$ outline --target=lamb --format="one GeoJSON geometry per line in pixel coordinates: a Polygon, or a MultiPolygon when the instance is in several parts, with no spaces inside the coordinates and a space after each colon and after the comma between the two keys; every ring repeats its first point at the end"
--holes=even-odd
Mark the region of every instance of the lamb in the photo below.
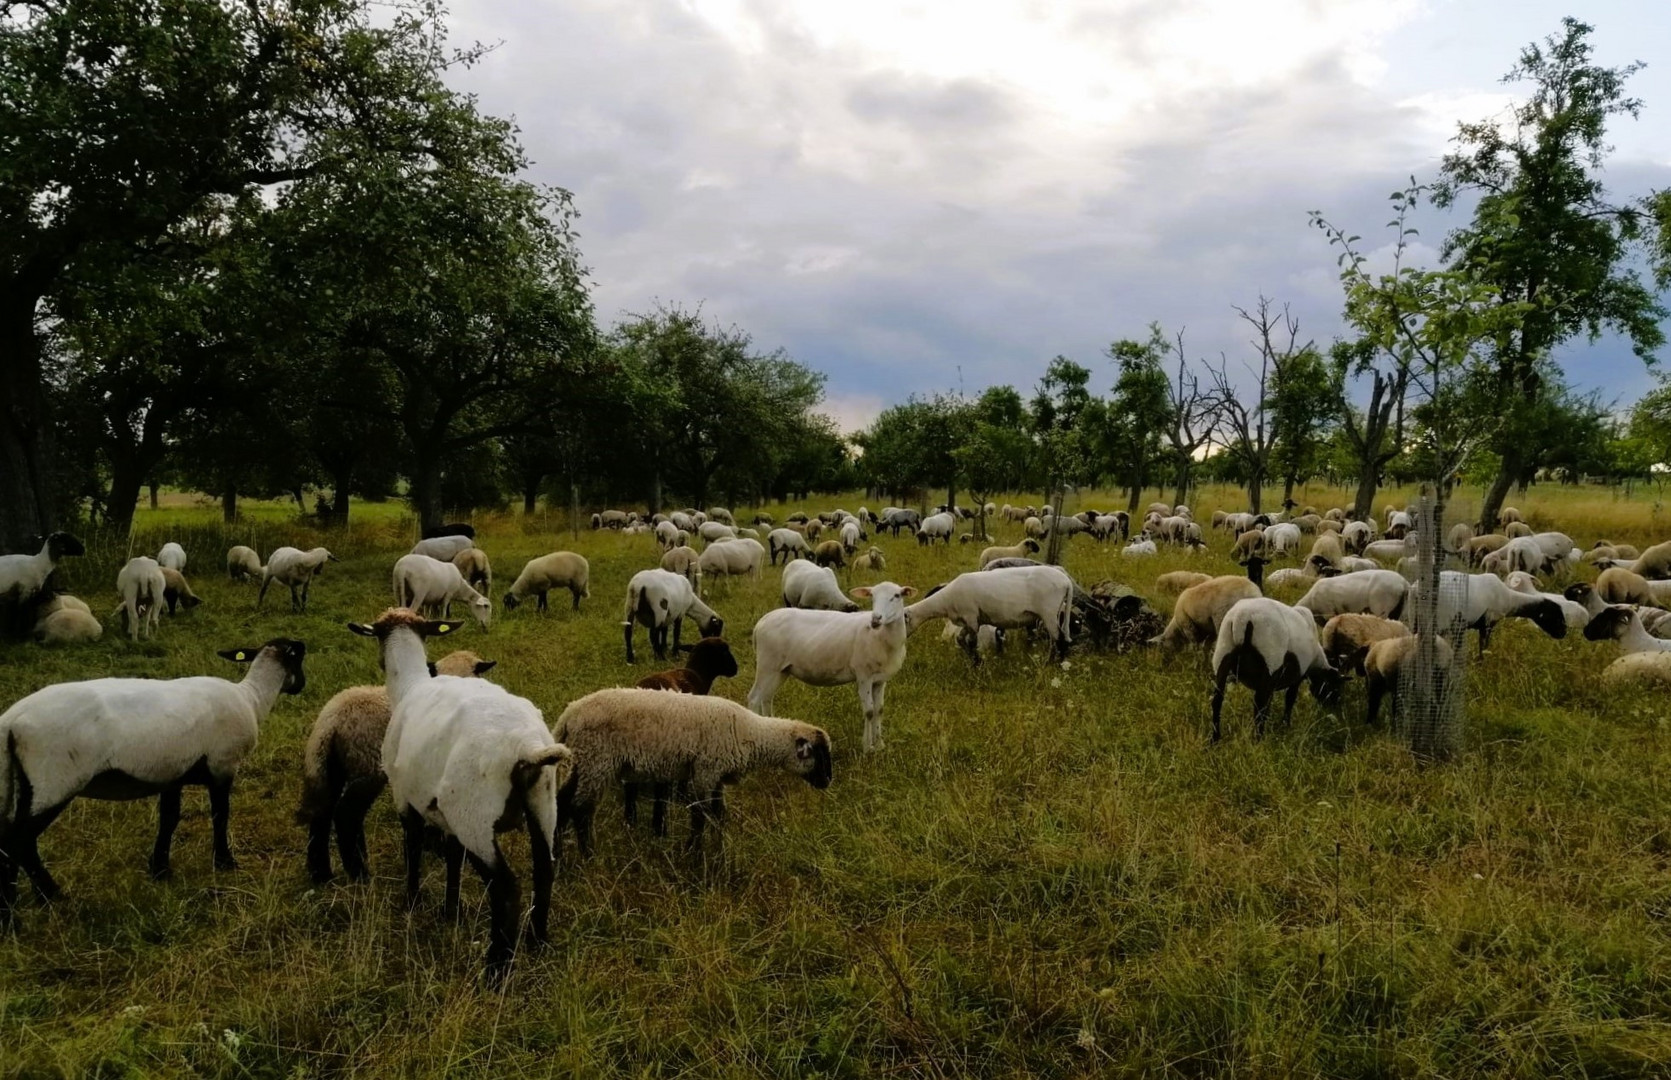
{"type": "Polygon", "coordinates": [[[882,711],[886,683],[903,667],[910,624],[905,600],[916,593],[913,588],[884,581],[874,586],[854,588],[850,594],[857,600],[871,599],[872,612],[806,611],[788,608],[774,610],[761,617],[753,631],[757,670],[748,698],[750,708],[763,716],[771,716],[774,696],[784,678],[792,676],[812,686],[831,686],[855,683],[864,717],[864,748],[868,753],[882,746],[882,711]]]}
{"type": "Polygon", "coordinates": [[[263,579],[257,602],[258,609],[262,604],[268,587],[275,580],[289,587],[293,611],[305,611],[309,596],[312,580],[321,573],[326,562],[340,561],[324,547],[317,547],[305,553],[293,547],[280,547],[271,553],[266,566],[262,568],[263,579]]]}
{"type": "Polygon", "coordinates": [[[859,605],[842,593],[833,569],[820,567],[806,561],[798,560],[785,566],[782,577],[782,596],[785,607],[813,610],[852,612],[859,610],[859,605]]]}
{"type": "MultiPolygon", "coordinates": [[[[1390,692],[1393,698],[1393,707],[1396,714],[1399,689],[1400,675],[1404,666],[1418,658],[1421,640],[1418,635],[1392,636],[1378,641],[1370,647],[1363,661],[1367,692],[1367,722],[1371,725],[1377,723],[1381,699],[1390,692]]],[[[1441,635],[1434,638],[1433,662],[1442,676],[1452,668],[1454,652],[1449,642],[1441,635]]]]}
{"type": "MultiPolygon", "coordinates": [[[[369,881],[364,822],[371,805],[387,785],[380,756],[391,714],[389,691],[383,684],[348,687],[334,695],[320,711],[307,740],[302,759],[303,787],[295,822],[309,829],[307,864],[312,882],[323,885],[331,880],[330,842],[334,826],[343,869],[351,881],[369,881]]],[[[483,676],[496,665],[472,652],[460,649],[429,665],[430,674],[463,678],[483,676]]]]}
{"type": "MultiPolygon", "coordinates": [[[[566,588],[571,592],[572,610],[578,611],[582,599],[589,598],[589,563],[583,556],[570,552],[558,551],[529,560],[524,566],[502,602],[507,611],[515,608],[530,595],[536,597],[536,610],[543,613],[547,610],[547,594],[555,589],[566,588]]],[[[687,547],[673,550],[691,551],[687,547]]]]}
{"type": "MultiPolygon", "coordinates": [[[[936,618],[947,618],[975,636],[981,625],[990,625],[1006,630],[1041,626],[1051,640],[1054,655],[1064,658],[1072,640],[1071,615],[1074,583],[1067,573],[1057,566],[1036,565],[965,573],[929,591],[922,600],[906,609],[907,626],[911,630],[936,618]]],[[[970,653],[971,663],[979,663],[978,653],[970,653]]]]}
{"type": "Polygon", "coordinates": [[[660,562],[661,569],[678,574],[694,585],[699,585],[701,572],[699,564],[700,554],[689,546],[680,546],[666,552],[660,562]]]}
{"type": "Polygon", "coordinates": [[[1241,600],[1261,597],[1261,586],[1246,577],[1226,574],[1182,590],[1176,601],[1169,622],[1160,635],[1149,642],[1174,649],[1214,640],[1228,611],[1241,600]]]}
{"type": "Polygon", "coordinates": [[[556,734],[575,753],[576,767],[559,795],[559,828],[572,824],[583,856],[592,852],[592,821],[598,801],[615,784],[687,785],[696,797],[691,806],[690,851],[700,850],[703,829],[709,821],[722,825],[725,808],[722,789],[757,768],[774,766],[801,777],[818,790],[828,787],[832,777],[830,738],[824,730],[802,722],[760,715],[723,698],[667,693],[651,689],[617,688],[597,691],[570,704],[556,722],[556,734]]]}
{"type": "Polygon", "coordinates": [[[1308,681],[1315,700],[1330,709],[1339,703],[1343,681],[1318,644],[1316,626],[1307,612],[1258,595],[1238,601],[1225,614],[1217,632],[1212,661],[1216,682],[1211,700],[1213,741],[1220,740],[1222,703],[1227,683],[1233,679],[1254,691],[1255,738],[1263,735],[1272,695],[1278,690],[1285,691],[1283,726],[1289,725],[1301,682],[1308,681]]]}
{"type": "Polygon", "coordinates": [[[1375,615],[1348,613],[1332,616],[1323,626],[1320,638],[1320,644],[1331,665],[1343,673],[1354,671],[1365,675],[1364,660],[1371,647],[1377,642],[1390,638],[1410,635],[1412,631],[1401,622],[1375,615]]]}
{"type": "Polygon", "coordinates": [[[989,625],[983,625],[978,633],[972,635],[955,623],[947,622],[941,636],[943,641],[953,642],[966,653],[970,651],[995,655],[1002,654],[1005,637],[1005,632],[989,625]]]}
{"type": "MultiPolygon", "coordinates": [[[[820,567],[832,566],[837,567],[845,567],[845,552],[839,541],[823,541],[813,551],[813,561],[820,567]]],[[[918,533],[919,537],[924,534],[918,533]]]]}
{"type": "Polygon", "coordinates": [[[1099,515],[1092,522],[1092,535],[1100,541],[1105,541],[1112,537],[1116,539],[1123,539],[1129,527],[1129,515],[1123,512],[1117,512],[1113,514],[1099,515]]]}
{"type": "Polygon", "coordinates": [[[883,553],[879,547],[871,546],[866,552],[855,559],[852,565],[852,570],[856,572],[868,572],[873,573],[885,571],[886,561],[883,553]]]}
{"type": "Polygon", "coordinates": [[[447,535],[421,540],[412,547],[410,554],[424,555],[445,562],[450,562],[460,553],[474,546],[472,537],[457,535],[447,535]]]}
{"type": "Polygon", "coordinates": [[[1351,613],[1371,614],[1397,620],[1403,612],[1410,585],[1396,570],[1374,570],[1334,577],[1319,578],[1295,605],[1311,611],[1319,624],[1338,614],[1351,613]]]}
{"type": "Polygon", "coordinates": [[[40,860],[37,838],[76,796],[122,801],[159,796],[159,829],[148,867],[154,879],[169,877],[171,841],[180,817],[181,791],[188,784],[209,788],[216,869],[237,868],[228,840],[230,793],[239,765],[256,744],[259,727],[281,692],[295,695],[305,689],[304,643],[277,637],[259,647],[221,651],[220,657],[250,666],[241,683],[207,676],[166,680],[107,678],[51,685],[24,698],[0,715],[0,743],[7,757],[0,771],[0,929],[12,925],[16,904],[16,870],[21,868],[42,900],[54,900],[61,891],[40,860]]]}
{"type": "Polygon", "coordinates": [[[797,557],[805,558],[811,555],[810,549],[805,537],[794,529],[782,528],[773,530],[767,535],[769,563],[775,566],[781,554],[786,564],[797,557]]]}
{"type": "Polygon", "coordinates": [[[1569,599],[1561,594],[1545,592],[1539,589],[1537,581],[1532,575],[1523,571],[1513,571],[1506,577],[1505,584],[1512,590],[1527,595],[1538,596],[1551,601],[1561,607],[1568,627],[1574,629],[1584,628],[1590,620],[1591,614],[1584,604],[1569,599]]]}
{"type": "Polygon", "coordinates": [[[447,886],[444,917],[457,919],[460,871],[466,857],[488,885],[491,924],[486,959],[487,981],[498,984],[508,971],[516,950],[521,912],[518,880],[498,846],[497,833],[524,824],[529,838],[534,896],[530,933],[536,944],[547,940],[557,821],[556,792],[566,783],[574,756],[553,738],[538,707],[486,680],[429,675],[423,640],[452,631],[456,622],[427,622],[409,609],[386,610],[373,625],[349,624],[350,631],[378,640],[392,710],[380,757],[403,826],[408,908],[417,906],[426,825],[437,827],[444,835],[447,886]]]}
{"type": "Polygon", "coordinates": [[[1654,637],[1646,631],[1638,614],[1628,606],[1610,605],[1590,620],[1583,633],[1586,639],[1594,641],[1614,640],[1618,642],[1622,653],[1671,652],[1671,641],[1654,637]]]}
{"type": "Polygon", "coordinates": [[[258,554],[252,549],[242,544],[230,548],[227,555],[227,568],[229,579],[237,581],[246,581],[263,574],[263,569],[258,554]]]}
{"type": "Polygon", "coordinates": [[[978,568],[983,569],[994,560],[1005,558],[1025,558],[1040,551],[1040,546],[1037,541],[1029,538],[1024,540],[1021,544],[1012,546],[997,546],[985,548],[979,558],[978,568]]]}
{"type": "Polygon", "coordinates": [[[1131,557],[1153,556],[1157,554],[1157,546],[1152,539],[1142,539],[1129,542],[1121,550],[1122,556],[1131,557]]]}
{"type": "Polygon", "coordinates": [[[1174,571],[1158,575],[1155,584],[1156,590],[1165,595],[1179,595],[1188,588],[1211,581],[1212,575],[1190,571],[1174,571]]]}
{"type": "Polygon", "coordinates": [[[201,604],[203,600],[194,594],[183,574],[173,568],[163,567],[161,572],[165,585],[162,596],[171,617],[175,614],[178,605],[189,609],[201,604]]]}
{"type": "Polygon", "coordinates": [[[85,555],[85,548],[79,540],[66,532],[53,532],[35,555],[0,555],[0,610],[10,606],[15,612],[15,632],[19,634],[28,629],[33,620],[32,608],[37,604],[59,562],[66,557],[85,555]]]}
{"type": "MultiPolygon", "coordinates": [[[[712,542],[700,555],[697,563],[699,575],[711,581],[715,578],[745,575],[757,579],[761,577],[765,550],[758,542],[744,538],[712,542]]],[[[840,548],[839,541],[831,541],[836,547],[840,548]]]]}
{"type": "Polygon", "coordinates": [[[452,561],[469,585],[485,596],[492,596],[492,568],[487,554],[479,548],[471,548],[456,555],[452,561]]]}
{"type": "Polygon", "coordinates": [[[421,554],[409,554],[398,559],[391,574],[395,607],[421,611],[427,608],[437,609],[444,618],[450,616],[451,602],[461,601],[466,604],[471,615],[483,630],[488,629],[491,618],[491,601],[467,584],[456,565],[421,554]]]}
{"type": "Polygon", "coordinates": [[[137,556],[130,560],[118,574],[117,589],[123,599],[119,608],[132,641],[137,642],[143,633],[155,635],[166,588],[166,581],[160,568],[155,560],[145,556],[137,556]]]}
{"type": "Polygon", "coordinates": [[[178,571],[183,571],[186,565],[187,559],[186,553],[181,545],[176,542],[170,541],[162,546],[157,556],[157,562],[164,569],[178,571]]]}
{"type": "Polygon", "coordinates": [[[646,626],[652,648],[657,659],[666,659],[668,644],[668,630],[671,625],[673,648],[677,653],[683,620],[688,616],[695,620],[701,637],[719,637],[723,631],[723,620],[699,598],[689,580],[673,572],[658,569],[639,571],[629,582],[622,626],[628,663],[634,663],[633,630],[636,622],[646,626]]]}

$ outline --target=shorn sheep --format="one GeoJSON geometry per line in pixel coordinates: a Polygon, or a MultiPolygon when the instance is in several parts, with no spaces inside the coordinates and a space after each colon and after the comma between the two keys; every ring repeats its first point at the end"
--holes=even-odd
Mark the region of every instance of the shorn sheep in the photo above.
{"type": "Polygon", "coordinates": [[[553,738],[538,707],[481,678],[430,677],[423,640],[452,631],[458,624],[449,621],[427,622],[409,609],[386,610],[373,625],[349,624],[350,631],[378,640],[392,710],[380,757],[403,826],[408,908],[418,901],[426,824],[442,831],[447,875],[444,918],[458,918],[460,872],[466,857],[487,884],[491,919],[485,971],[490,984],[503,980],[516,951],[521,910],[518,879],[498,845],[497,834],[522,824],[529,836],[534,900],[529,932],[536,944],[547,940],[553,875],[557,790],[567,781],[573,755],[553,738]]]}
{"type": "Polygon", "coordinates": [[[1017,545],[987,547],[981,553],[978,563],[978,569],[985,569],[988,564],[997,559],[1006,558],[1024,558],[1039,552],[1040,546],[1037,541],[1029,538],[1017,545]]]}
{"type": "Polygon", "coordinates": [[[321,573],[326,563],[340,561],[324,547],[317,547],[305,552],[293,547],[282,547],[273,551],[262,571],[263,579],[257,602],[258,609],[262,604],[268,588],[275,580],[288,587],[291,595],[292,610],[305,611],[309,597],[312,580],[321,573]]]}
{"type": "Polygon", "coordinates": [[[801,777],[817,790],[827,788],[832,778],[831,742],[826,732],[810,724],[760,715],[724,698],[668,693],[651,689],[617,688],[597,691],[569,704],[556,723],[556,736],[575,753],[575,768],[558,799],[561,826],[573,825],[582,854],[592,851],[592,820],[598,803],[606,792],[621,782],[669,787],[684,783],[693,794],[689,848],[699,850],[705,825],[722,825],[725,811],[723,789],[755,769],[775,767],[801,777]]]}
{"type": "Polygon", "coordinates": [[[543,612],[547,610],[547,594],[553,590],[565,588],[571,592],[572,610],[579,611],[581,600],[589,597],[589,562],[576,553],[559,551],[535,558],[526,563],[502,601],[506,610],[512,610],[530,596],[536,597],[536,611],[543,612]]]}
{"type": "Polygon", "coordinates": [[[228,550],[227,557],[227,572],[230,579],[236,581],[248,581],[262,575],[262,566],[257,552],[251,548],[243,545],[237,545],[228,550]]]}
{"type": "Polygon", "coordinates": [[[47,591],[48,581],[62,558],[85,555],[85,548],[79,540],[66,532],[56,532],[48,536],[36,554],[0,555],[0,616],[10,613],[11,631],[19,636],[29,630],[36,618],[34,609],[47,591]]]}
{"type": "MultiPolygon", "coordinates": [[[[929,591],[922,600],[905,610],[910,630],[938,618],[945,618],[967,631],[971,639],[984,624],[1006,630],[1040,627],[1048,634],[1056,658],[1064,658],[1072,640],[1071,616],[1074,585],[1066,571],[1044,564],[965,573],[929,591]]],[[[970,663],[979,663],[979,654],[971,648],[970,663]]]]}
{"type": "Polygon", "coordinates": [[[792,677],[814,686],[831,686],[855,683],[864,717],[864,750],[878,750],[882,744],[882,715],[886,683],[903,667],[906,651],[907,624],[905,600],[916,593],[913,588],[884,581],[874,586],[852,589],[853,598],[872,601],[871,612],[806,611],[790,608],[777,609],[761,617],[753,631],[756,659],[756,677],[748,695],[749,707],[764,716],[770,716],[776,691],[785,678],[792,677]]]}
{"type": "Polygon", "coordinates": [[[278,637],[259,647],[221,651],[222,658],[250,666],[241,682],[206,676],[166,680],[111,678],[55,684],[27,696],[0,715],[0,743],[6,755],[0,771],[0,928],[13,922],[16,903],[16,871],[22,868],[41,900],[52,901],[61,892],[38,856],[37,838],[77,795],[109,801],[159,797],[159,825],[148,867],[153,878],[169,877],[172,838],[179,821],[182,789],[191,784],[209,789],[216,869],[237,868],[228,840],[230,794],[238,767],[257,742],[259,728],[281,692],[295,695],[305,689],[304,643],[278,637]]]}
{"type": "MultiPolygon", "coordinates": [[[[310,830],[307,864],[311,880],[320,885],[332,879],[330,844],[333,827],[345,874],[353,881],[369,881],[364,824],[369,808],[387,784],[380,757],[391,711],[388,689],[382,684],[349,687],[335,694],[321,709],[311,731],[302,756],[303,786],[296,821],[310,830]]],[[[481,677],[496,664],[466,650],[458,650],[430,665],[431,674],[458,677],[481,677]]]]}
{"type": "Polygon", "coordinates": [[[1340,699],[1343,678],[1329,663],[1319,644],[1314,620],[1304,611],[1261,596],[1242,600],[1230,607],[1219,628],[1212,659],[1215,685],[1211,700],[1213,741],[1221,737],[1221,710],[1227,683],[1233,679],[1254,692],[1255,738],[1263,734],[1272,697],[1277,690],[1285,691],[1283,722],[1288,727],[1301,682],[1308,681],[1314,697],[1324,706],[1332,709],[1340,699]]]}
{"type": "Polygon", "coordinates": [[[157,556],[157,561],[161,567],[179,572],[184,570],[187,563],[187,556],[183,547],[176,542],[171,541],[163,544],[157,556]]]}
{"type": "Polygon", "coordinates": [[[420,554],[409,554],[396,561],[392,574],[392,585],[395,607],[421,611],[429,609],[446,619],[451,617],[450,607],[455,601],[465,603],[471,615],[484,631],[489,627],[492,613],[491,601],[467,584],[455,563],[420,554]]]}
{"type": "Polygon", "coordinates": [[[167,582],[156,560],[143,556],[137,556],[130,560],[117,575],[117,589],[122,599],[119,609],[132,640],[138,641],[143,633],[154,635],[157,628],[167,582]]]}
{"type": "Polygon", "coordinates": [[[423,539],[414,545],[410,553],[424,555],[442,561],[451,562],[458,554],[475,546],[472,537],[460,535],[444,535],[423,539]]]}
{"type": "Polygon", "coordinates": [[[670,627],[673,649],[678,652],[683,620],[687,617],[695,619],[700,637],[717,637],[723,633],[723,620],[697,596],[694,588],[685,577],[665,570],[655,569],[638,572],[629,582],[622,624],[627,663],[635,662],[633,643],[634,625],[641,623],[647,628],[650,643],[657,659],[666,659],[670,627]]]}

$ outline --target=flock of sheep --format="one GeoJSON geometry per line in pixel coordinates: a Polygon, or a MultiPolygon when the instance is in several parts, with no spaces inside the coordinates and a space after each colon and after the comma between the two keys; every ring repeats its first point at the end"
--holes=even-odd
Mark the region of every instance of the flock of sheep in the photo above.
{"type": "MultiPolygon", "coordinates": [[[[1134,617],[1142,598],[1103,608],[1062,569],[1032,559],[1052,531],[1121,541],[1123,558],[1140,559],[1166,545],[1202,550],[1207,535],[1187,507],[1154,504],[1135,529],[1125,513],[1062,515],[986,505],[986,516],[1022,524],[1020,544],[982,548],[977,567],[923,594],[888,580],[843,591],[833,569],[850,564],[881,574],[886,556],[868,540],[885,529],[947,543],[974,514],[953,507],[925,517],[905,508],[792,516],[779,528],[767,514],[740,528],[725,509],[640,518],[617,510],[594,516],[594,527],[655,536],[662,563],[631,576],[621,622],[628,662],[641,624],[658,659],[689,650],[687,665],[574,700],[550,726],[538,707],[483,677],[494,665],[466,651],[428,662],[425,640],[454,633],[453,603],[484,629],[492,618],[492,566],[467,525],[438,530],[393,564],[390,610],[349,630],[377,641],[386,683],[342,689],[321,710],[303,754],[303,793],[297,821],[308,829],[306,864],[315,882],[330,880],[332,837],[350,879],[368,878],[364,818],[386,788],[402,820],[408,903],[416,903],[423,853],[437,838],[446,866],[445,915],[456,919],[465,861],[487,882],[491,920],[487,974],[502,978],[522,937],[544,940],[561,834],[571,824],[582,853],[592,850],[592,815],[609,789],[621,789],[630,824],[642,785],[653,789],[655,833],[665,834],[667,801],[676,793],[691,811],[691,847],[724,812],[723,789],[756,768],[781,768],[822,789],[832,780],[831,741],[822,728],[772,716],[774,694],[788,677],[816,686],[856,684],[867,752],[881,748],[885,686],[903,667],[911,631],[939,619],[974,663],[1014,631],[1042,634],[1058,658],[1102,619],[1134,617]],[[708,694],[715,679],[738,674],[720,616],[702,596],[717,576],[759,576],[782,557],[781,607],[759,618],[752,631],[756,668],[746,707],[708,694]],[[519,883],[499,849],[498,835],[525,828],[531,848],[532,915],[524,926],[519,883]],[[686,618],[700,640],[680,646],[686,618]]],[[[1478,538],[1459,525],[1445,545],[1462,569],[1443,570],[1436,642],[1424,651],[1409,626],[1414,552],[1411,512],[1388,507],[1384,522],[1350,521],[1342,510],[1285,515],[1213,514],[1246,575],[1161,574],[1155,591],[1177,594],[1169,620],[1148,641],[1159,647],[1212,646],[1212,737],[1230,681],[1253,690],[1256,732],[1263,730],[1273,695],[1283,692],[1287,719],[1302,685],[1331,707],[1352,672],[1367,679],[1370,721],[1413,657],[1446,669],[1466,629],[1478,631],[1482,651],[1495,623],[1525,617],[1555,638],[1579,627],[1593,640],[1615,640],[1625,653],[1605,677],[1671,682],[1671,617],[1671,542],[1640,551],[1601,540],[1585,554],[1562,532],[1535,533],[1510,510],[1505,534],[1478,538]],[[1550,593],[1541,583],[1568,575],[1583,560],[1603,568],[1598,580],[1550,593]],[[1292,606],[1267,594],[1304,590],[1292,606]],[[1299,564],[1265,574],[1266,565],[1287,557],[1299,564]]],[[[38,855],[37,838],[74,798],[159,798],[159,827],[149,872],[164,878],[184,786],[208,788],[217,868],[235,866],[227,834],[233,780],[279,694],[302,692],[306,645],[281,637],[219,654],[247,668],[240,682],[206,676],[167,680],[100,678],[45,687],[0,713],[0,927],[14,923],[20,870],[43,901],[60,891],[38,855]]],[[[46,642],[97,638],[100,624],[85,604],[52,588],[53,568],[84,551],[76,538],[57,532],[33,555],[0,556],[0,596],[46,642]]],[[[120,569],[118,614],[133,637],[156,632],[161,607],[197,601],[183,575],[187,553],[173,543],[120,569]]],[[[274,581],[289,587],[295,611],[306,607],[312,582],[335,556],[325,549],[277,548],[264,565],[248,547],[228,552],[228,575],[262,581],[257,607],[274,581]]],[[[590,594],[588,560],[570,551],[530,559],[501,601],[506,610],[566,588],[576,611],[590,594]]]]}

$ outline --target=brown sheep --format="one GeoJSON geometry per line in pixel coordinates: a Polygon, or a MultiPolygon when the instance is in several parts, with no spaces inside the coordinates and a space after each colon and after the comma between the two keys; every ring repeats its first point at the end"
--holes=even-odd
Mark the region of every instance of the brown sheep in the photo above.
{"type": "Polygon", "coordinates": [[[1155,584],[1160,593],[1168,595],[1176,595],[1191,587],[1211,580],[1212,576],[1205,573],[1189,571],[1175,571],[1158,575],[1155,584]]]}
{"type": "Polygon", "coordinates": [[[190,609],[202,603],[201,599],[193,593],[183,574],[171,568],[164,567],[161,571],[165,584],[163,598],[171,616],[175,614],[177,605],[190,609]]]}
{"type": "MultiPolygon", "coordinates": [[[[663,690],[696,695],[709,695],[714,680],[719,677],[733,677],[738,674],[739,666],[727,642],[717,637],[706,637],[691,646],[685,667],[649,674],[636,684],[638,688],[663,690]]],[[[652,827],[656,836],[666,836],[666,810],[672,787],[668,784],[656,784],[653,793],[652,827]]],[[[636,825],[639,784],[628,782],[624,784],[625,819],[629,827],[636,825]]]]}
{"type": "Polygon", "coordinates": [[[1364,662],[1369,649],[1379,641],[1412,633],[1403,623],[1375,615],[1348,613],[1333,616],[1323,625],[1320,640],[1325,654],[1335,668],[1344,672],[1354,671],[1365,675],[1364,662]]]}
{"type": "Polygon", "coordinates": [[[824,567],[832,567],[845,568],[846,564],[844,549],[839,540],[822,541],[815,547],[813,556],[817,566],[824,567]]]}

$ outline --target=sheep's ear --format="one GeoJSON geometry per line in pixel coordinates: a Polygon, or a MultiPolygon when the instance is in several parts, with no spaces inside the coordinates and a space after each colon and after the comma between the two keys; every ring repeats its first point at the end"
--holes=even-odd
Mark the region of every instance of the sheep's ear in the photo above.
{"type": "Polygon", "coordinates": [[[861,600],[866,600],[870,598],[872,594],[872,589],[867,586],[862,586],[850,590],[850,595],[856,599],[861,600]]]}
{"type": "Polygon", "coordinates": [[[908,598],[916,595],[917,591],[915,588],[907,585],[907,586],[900,586],[900,595],[905,598],[908,598]]]}
{"type": "Polygon", "coordinates": [[[260,652],[260,648],[239,648],[241,649],[219,650],[217,653],[221,658],[238,663],[248,663],[253,661],[260,652]]]}
{"type": "Polygon", "coordinates": [[[424,623],[420,629],[420,634],[425,637],[434,636],[443,636],[452,632],[459,628],[460,622],[446,620],[432,621],[424,623]]]}
{"type": "Polygon", "coordinates": [[[478,661],[474,666],[474,673],[478,676],[484,675],[497,665],[497,660],[487,660],[485,661],[478,661]]]}
{"type": "Polygon", "coordinates": [[[377,634],[373,627],[359,623],[351,622],[346,624],[348,629],[352,632],[361,636],[373,637],[377,634]]]}
{"type": "Polygon", "coordinates": [[[435,662],[429,662],[426,664],[430,678],[434,678],[438,676],[438,669],[435,662]]]}

